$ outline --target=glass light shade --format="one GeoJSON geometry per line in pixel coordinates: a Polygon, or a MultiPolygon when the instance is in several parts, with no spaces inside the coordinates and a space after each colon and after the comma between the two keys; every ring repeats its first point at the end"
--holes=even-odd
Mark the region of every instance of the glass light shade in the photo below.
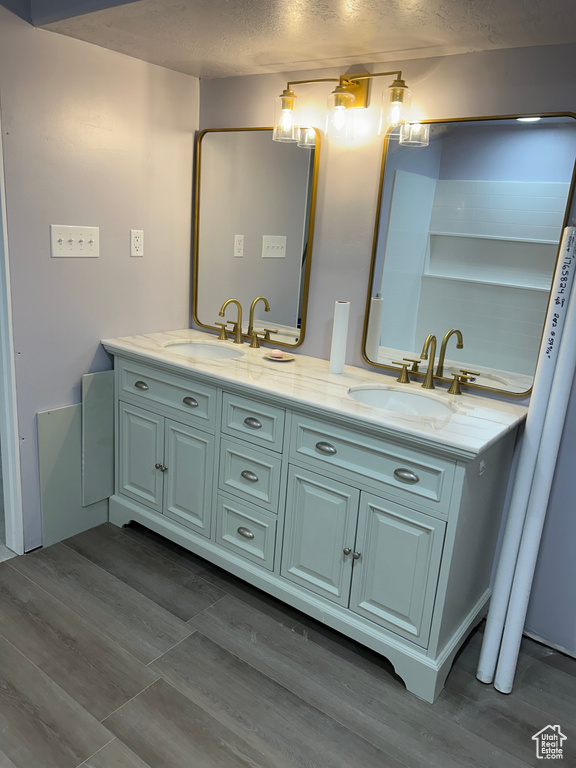
{"type": "Polygon", "coordinates": [[[412,94],[403,80],[395,80],[390,87],[384,90],[382,98],[382,105],[380,127],[378,133],[381,135],[386,133],[389,139],[400,139],[400,126],[409,119],[412,94]]]}
{"type": "Polygon", "coordinates": [[[311,127],[307,126],[300,126],[299,130],[298,145],[299,147],[308,148],[314,148],[316,144],[316,134],[315,130],[311,127]]]}
{"type": "Polygon", "coordinates": [[[281,142],[297,142],[299,137],[299,128],[297,122],[298,100],[295,94],[290,89],[286,89],[280,96],[275,99],[275,112],[274,117],[273,140],[281,142]]]}
{"type": "Polygon", "coordinates": [[[351,112],[350,108],[354,106],[354,95],[346,91],[340,84],[330,95],[328,99],[328,111],[326,123],[326,136],[332,138],[348,138],[351,134],[351,112]]]}
{"type": "Polygon", "coordinates": [[[403,146],[420,147],[428,146],[429,142],[429,124],[413,123],[405,123],[401,126],[399,143],[403,146]]]}

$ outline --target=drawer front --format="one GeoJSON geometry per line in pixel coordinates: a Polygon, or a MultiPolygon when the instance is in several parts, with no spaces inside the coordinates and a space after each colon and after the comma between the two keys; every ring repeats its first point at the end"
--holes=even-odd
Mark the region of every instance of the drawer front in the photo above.
{"type": "Polygon", "coordinates": [[[119,360],[119,381],[120,397],[128,394],[133,401],[135,397],[142,405],[146,402],[159,404],[186,416],[204,429],[214,431],[216,408],[216,389],[183,377],[159,371],[141,364],[119,360]]]}
{"type": "Polygon", "coordinates": [[[280,458],[274,455],[262,452],[245,443],[239,444],[230,440],[222,439],[221,444],[219,475],[219,485],[220,489],[241,497],[247,501],[255,503],[276,514],[278,506],[281,466],[280,458]]]}
{"type": "Polygon", "coordinates": [[[388,441],[308,418],[294,419],[291,438],[291,454],[296,460],[303,461],[311,467],[324,468],[331,467],[344,478],[357,479],[359,475],[369,484],[408,504],[419,503],[441,514],[448,514],[456,462],[432,456],[416,449],[400,447],[388,441]]]}
{"type": "Polygon", "coordinates": [[[278,452],[282,452],[284,429],[285,413],[283,409],[259,403],[243,397],[224,393],[223,402],[222,431],[226,434],[244,439],[256,444],[278,452]]]}
{"type": "Polygon", "coordinates": [[[264,567],[269,570],[273,570],[276,530],[276,520],[247,506],[219,495],[217,509],[216,541],[226,548],[247,559],[264,567]]]}

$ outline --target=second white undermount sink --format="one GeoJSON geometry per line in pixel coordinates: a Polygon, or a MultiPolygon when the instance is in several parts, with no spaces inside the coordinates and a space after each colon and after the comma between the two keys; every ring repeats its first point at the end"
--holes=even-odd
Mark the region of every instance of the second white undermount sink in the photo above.
{"type": "Polygon", "coordinates": [[[433,396],[411,390],[404,390],[392,389],[384,386],[370,385],[363,385],[349,389],[348,393],[350,397],[362,403],[391,412],[406,415],[442,419],[450,418],[457,409],[450,403],[441,401],[433,396]]]}
{"type": "Polygon", "coordinates": [[[198,342],[178,341],[166,343],[164,347],[174,352],[195,358],[214,359],[235,359],[243,356],[244,352],[240,349],[235,349],[231,347],[222,345],[198,342]]]}

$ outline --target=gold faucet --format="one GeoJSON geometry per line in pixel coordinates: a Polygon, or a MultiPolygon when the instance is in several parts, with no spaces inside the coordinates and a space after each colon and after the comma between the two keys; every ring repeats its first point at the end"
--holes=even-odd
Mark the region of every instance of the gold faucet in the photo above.
{"type": "Polygon", "coordinates": [[[259,301],[263,301],[265,305],[265,311],[269,313],[270,309],[268,300],[263,296],[257,296],[253,301],[250,308],[249,318],[249,322],[247,332],[248,336],[252,336],[254,328],[253,329],[254,319],[254,313],[256,305],[259,301]]]}
{"type": "Polygon", "coordinates": [[[236,305],[238,310],[238,316],[237,321],[234,326],[233,331],[235,335],[234,343],[239,344],[243,344],[242,335],[242,308],[240,303],[237,299],[231,298],[224,302],[219,312],[219,316],[224,317],[227,306],[232,303],[236,305]]]}
{"type": "Polygon", "coordinates": [[[461,331],[457,329],[450,329],[445,335],[442,341],[440,351],[436,374],[437,377],[443,377],[444,371],[443,372],[447,344],[451,336],[455,334],[457,335],[457,349],[463,349],[463,337],[461,331]]]}
{"type": "Polygon", "coordinates": [[[434,365],[437,341],[435,336],[429,333],[424,343],[420,357],[423,360],[428,359],[428,351],[430,348],[430,358],[426,375],[422,387],[426,389],[434,389],[434,365]]]}

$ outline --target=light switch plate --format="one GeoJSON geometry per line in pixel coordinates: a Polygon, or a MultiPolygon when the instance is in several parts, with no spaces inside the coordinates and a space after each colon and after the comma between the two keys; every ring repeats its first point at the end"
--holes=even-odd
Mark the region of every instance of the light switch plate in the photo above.
{"type": "Polygon", "coordinates": [[[262,258],[282,258],[286,256],[286,236],[276,236],[264,235],[262,243],[262,258]]]}
{"type": "Polygon", "coordinates": [[[95,258],[99,257],[99,227],[89,227],[61,225],[50,225],[51,256],[54,258],[60,257],[77,258],[95,258]]]}

